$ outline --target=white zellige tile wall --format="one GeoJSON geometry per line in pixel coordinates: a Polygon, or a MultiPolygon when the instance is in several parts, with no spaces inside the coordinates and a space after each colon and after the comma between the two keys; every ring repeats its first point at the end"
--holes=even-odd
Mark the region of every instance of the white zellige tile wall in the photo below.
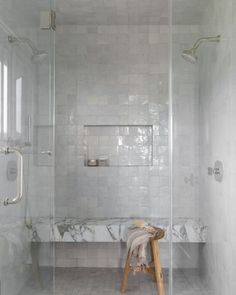
{"type": "Polygon", "coordinates": [[[201,29],[202,35],[221,35],[221,43],[212,45],[212,44],[207,45],[199,51],[200,69],[200,132],[201,146],[200,161],[201,165],[200,174],[200,214],[204,222],[208,227],[208,241],[206,245],[203,249],[201,263],[202,270],[210,284],[212,293],[216,295],[229,294],[235,294],[236,286],[235,282],[236,272],[235,264],[236,244],[235,226],[236,222],[235,216],[235,195],[236,191],[235,182],[236,144],[235,135],[236,101],[235,97],[236,91],[235,87],[236,77],[236,57],[235,53],[236,45],[236,25],[235,21],[236,5],[235,1],[228,0],[222,1],[210,0],[206,7],[201,29]],[[217,160],[223,161],[224,175],[222,183],[216,182],[212,176],[207,175],[207,168],[212,167],[217,160]]]}
{"type": "MultiPolygon", "coordinates": [[[[115,26],[68,26],[57,27],[56,66],[57,66],[56,79],[56,216],[97,218],[102,217],[125,217],[136,216],[141,217],[150,216],[169,217],[170,198],[168,183],[168,75],[169,68],[168,53],[168,26],[121,25],[115,26]],[[147,167],[103,167],[96,168],[84,167],[84,125],[107,125],[153,125],[153,166],[147,167]]],[[[183,111],[190,109],[192,113],[196,105],[194,87],[195,72],[188,68],[183,77],[178,77],[176,88],[181,87],[181,91],[177,90],[181,99],[176,110],[179,128],[185,127],[186,132],[182,133],[180,149],[184,146],[188,146],[188,153],[194,150],[195,138],[187,128],[196,123],[189,114],[183,119],[183,111]]],[[[176,208],[177,216],[196,216],[198,211],[196,207],[198,203],[196,184],[194,188],[183,180],[185,176],[190,177],[196,165],[194,159],[181,151],[181,159],[176,165],[182,166],[179,182],[176,186],[180,196],[176,208]]],[[[176,26],[174,29],[178,53],[184,47],[189,46],[198,33],[198,26],[176,26]]],[[[184,66],[178,59],[178,66],[184,66]]]]}

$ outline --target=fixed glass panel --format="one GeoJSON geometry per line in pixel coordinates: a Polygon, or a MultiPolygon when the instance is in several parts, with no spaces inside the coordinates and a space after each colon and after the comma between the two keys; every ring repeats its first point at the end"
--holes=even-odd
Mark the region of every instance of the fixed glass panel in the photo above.
{"type": "MultiPolygon", "coordinates": [[[[119,294],[127,251],[125,243],[128,229],[136,219],[143,219],[147,222],[166,229],[166,237],[160,243],[161,260],[163,264],[166,295],[170,289],[168,285],[170,258],[170,211],[169,158],[169,14],[168,1],[131,0],[125,1],[75,1],[69,0],[65,3],[56,0],[57,26],[56,37],[56,129],[55,214],[56,266],[55,288],[57,292],[72,292],[76,290],[82,293],[119,294]],[[124,134],[132,131],[136,134],[133,136],[124,134]],[[139,131],[148,135],[137,134],[139,131]],[[67,255],[69,250],[72,256],[67,255]]],[[[150,274],[138,274],[134,277],[131,272],[129,278],[128,291],[134,294],[157,294],[157,287],[150,274]]]]}
{"type": "Polygon", "coordinates": [[[177,220],[182,220],[181,233],[179,237],[182,241],[178,246],[173,240],[173,295],[182,294],[233,294],[235,290],[235,269],[232,258],[235,252],[235,238],[232,234],[232,228],[235,228],[235,215],[230,208],[234,207],[234,202],[230,197],[236,191],[231,182],[235,171],[232,165],[235,158],[235,138],[233,128],[235,120],[235,24],[235,1],[179,1],[173,0],[173,18],[172,33],[173,49],[172,71],[173,106],[173,224],[177,220]]]}
{"type": "Polygon", "coordinates": [[[3,66],[3,131],[5,135],[7,133],[8,121],[8,67],[5,63],[3,66]]]}
{"type": "Polygon", "coordinates": [[[53,127],[54,123],[53,74],[53,31],[40,29],[40,14],[44,11],[51,11],[51,1],[30,1],[22,0],[0,1],[0,258],[0,295],[12,295],[53,294],[53,247],[49,239],[50,225],[53,218],[54,167],[53,160],[54,144],[53,127]],[[50,134],[41,138],[46,150],[50,150],[51,154],[43,154],[43,166],[36,166],[34,160],[37,152],[41,154],[42,150],[38,148],[39,143],[35,140],[35,127],[39,125],[50,126],[50,134]],[[44,241],[39,229],[42,219],[47,227],[43,234],[49,238],[44,241]]]}
{"type": "Polygon", "coordinates": [[[0,60],[0,134],[2,131],[2,87],[3,89],[2,84],[3,84],[2,77],[3,76],[2,73],[2,63],[0,60]]]}
{"type": "Polygon", "coordinates": [[[21,124],[22,125],[21,119],[22,113],[22,77],[21,77],[16,80],[16,132],[21,133],[22,128],[21,124]]]}
{"type": "Polygon", "coordinates": [[[173,1],[172,46],[172,70],[173,124],[173,200],[173,232],[176,231],[175,224],[177,223],[181,229],[178,233],[179,244],[174,238],[172,246],[173,252],[173,294],[206,294],[201,275],[201,249],[205,246],[207,235],[206,225],[201,218],[201,207],[199,191],[199,143],[200,145],[199,120],[199,63],[187,59],[184,54],[186,50],[192,47],[192,46],[200,36],[200,27],[204,10],[204,6],[190,1],[188,13],[185,12],[187,8],[184,2],[173,1]]]}

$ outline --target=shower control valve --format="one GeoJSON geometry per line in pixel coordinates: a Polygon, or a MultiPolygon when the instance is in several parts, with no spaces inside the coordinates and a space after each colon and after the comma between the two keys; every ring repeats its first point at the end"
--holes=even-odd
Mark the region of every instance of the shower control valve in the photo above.
{"type": "Polygon", "coordinates": [[[214,168],[210,167],[208,167],[208,175],[213,176],[214,176],[214,179],[218,182],[222,182],[223,178],[223,163],[220,161],[216,161],[214,165],[214,168]]]}
{"type": "Polygon", "coordinates": [[[216,161],[214,165],[213,174],[214,172],[214,177],[217,182],[222,182],[223,178],[223,163],[220,161],[216,161]]]}

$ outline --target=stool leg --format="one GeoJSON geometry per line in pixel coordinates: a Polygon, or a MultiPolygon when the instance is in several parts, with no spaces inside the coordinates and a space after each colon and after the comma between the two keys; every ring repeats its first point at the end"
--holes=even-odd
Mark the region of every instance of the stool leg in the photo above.
{"type": "Polygon", "coordinates": [[[39,265],[39,243],[35,242],[31,242],[31,253],[32,265],[33,273],[35,277],[37,284],[41,289],[43,286],[40,274],[39,265]]]}
{"type": "Polygon", "coordinates": [[[153,239],[151,239],[151,249],[154,260],[155,274],[156,281],[158,290],[158,295],[165,295],[164,280],[161,266],[160,255],[159,247],[158,242],[153,239]]]}
{"type": "MultiPolygon", "coordinates": [[[[151,241],[149,242],[150,244],[150,248],[151,262],[151,267],[154,267],[154,261],[153,253],[151,241]]],[[[154,270],[152,272],[153,281],[156,282],[155,269],[155,267],[154,270]]]]}
{"type": "Polygon", "coordinates": [[[127,286],[129,273],[130,271],[130,253],[128,252],[125,265],[124,273],[122,282],[120,290],[121,293],[125,293],[127,286]]]}

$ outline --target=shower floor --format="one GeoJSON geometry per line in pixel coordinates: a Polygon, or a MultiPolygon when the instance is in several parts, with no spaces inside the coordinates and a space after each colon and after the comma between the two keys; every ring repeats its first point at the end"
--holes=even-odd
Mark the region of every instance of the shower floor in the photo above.
{"type": "MultiPolygon", "coordinates": [[[[55,295],[120,295],[119,288],[123,273],[122,269],[78,268],[57,268],[55,272],[55,295]]],[[[199,276],[196,270],[191,270],[175,270],[174,274],[173,295],[212,295],[204,289],[199,276]]],[[[156,287],[150,275],[136,274],[135,276],[130,274],[128,288],[126,294],[129,295],[157,295],[156,287]]],[[[27,287],[22,290],[19,295],[51,295],[50,291],[49,291],[52,285],[52,281],[49,277],[51,272],[47,269],[41,270],[44,283],[44,287],[40,289],[35,287],[34,280],[31,280],[27,287]]],[[[168,294],[168,275],[165,270],[166,286],[166,294],[168,294]]]]}

